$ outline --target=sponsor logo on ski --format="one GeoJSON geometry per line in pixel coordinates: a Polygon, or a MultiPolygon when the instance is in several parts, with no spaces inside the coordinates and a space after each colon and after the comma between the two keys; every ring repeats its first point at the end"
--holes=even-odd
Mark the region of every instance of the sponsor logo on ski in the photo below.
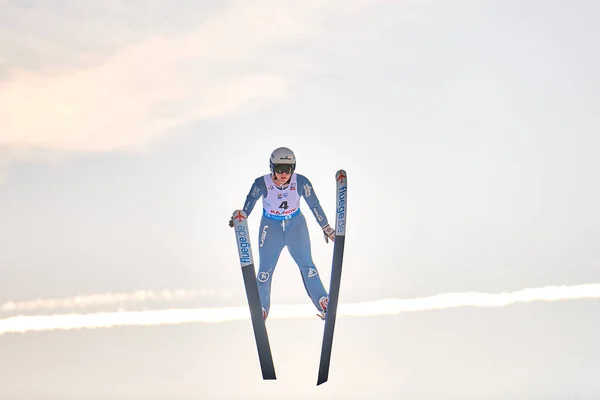
{"type": "Polygon", "coordinates": [[[237,227],[237,232],[238,246],[241,264],[244,266],[252,263],[252,260],[250,250],[250,243],[248,237],[248,233],[245,226],[241,225],[237,227]]]}
{"type": "Polygon", "coordinates": [[[241,214],[241,211],[238,211],[237,215],[232,218],[234,218],[238,220],[238,222],[242,222],[242,221],[247,218],[245,216],[241,214]]]}
{"type": "Polygon", "coordinates": [[[347,187],[343,186],[338,189],[337,210],[337,233],[341,234],[345,234],[346,210],[346,195],[347,187]]]}

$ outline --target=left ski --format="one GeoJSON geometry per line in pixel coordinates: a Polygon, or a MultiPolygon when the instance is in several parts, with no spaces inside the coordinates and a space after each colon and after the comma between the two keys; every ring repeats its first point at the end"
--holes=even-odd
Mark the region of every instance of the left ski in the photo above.
{"type": "Polygon", "coordinates": [[[256,274],[252,255],[247,218],[247,214],[241,210],[235,210],[232,216],[236,235],[236,240],[244,282],[245,289],[247,296],[255,338],[262,374],[264,380],[275,380],[276,377],[272,355],[265,323],[263,316],[256,278],[256,274]]]}
{"type": "Polygon", "coordinates": [[[341,169],[336,172],[336,224],[331,277],[330,284],[329,302],[325,316],[325,323],[318,376],[317,386],[324,383],[328,380],[335,325],[339,296],[343,258],[345,241],[347,206],[347,178],[345,170],[341,169]]]}

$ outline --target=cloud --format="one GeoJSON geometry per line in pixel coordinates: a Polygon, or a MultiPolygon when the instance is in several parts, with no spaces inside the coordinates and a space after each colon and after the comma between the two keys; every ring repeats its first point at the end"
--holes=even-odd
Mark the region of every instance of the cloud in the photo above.
{"type": "Polygon", "coordinates": [[[174,290],[151,291],[141,290],[129,293],[124,292],[120,293],[105,293],[85,295],[80,295],[67,298],[45,299],[40,298],[33,300],[16,302],[11,300],[0,305],[0,311],[5,312],[23,312],[30,311],[59,309],[63,308],[68,309],[76,308],[81,309],[92,307],[103,307],[110,306],[121,307],[124,305],[128,305],[140,303],[146,304],[150,302],[179,302],[211,296],[225,297],[229,297],[231,293],[225,292],[217,292],[213,290],[194,290],[176,289],[174,290]]]}
{"type": "Polygon", "coordinates": [[[264,47],[296,36],[309,34],[311,30],[307,17],[321,2],[285,7],[275,7],[271,4],[255,5],[241,3],[204,22],[196,29],[185,34],[155,36],[124,45],[117,51],[90,66],[55,69],[49,71],[25,69],[11,70],[6,81],[0,82],[0,147],[41,149],[83,152],[125,150],[142,146],[175,127],[205,118],[219,117],[261,100],[277,98],[286,91],[286,78],[270,71],[267,60],[259,62],[264,47]]]}
{"type": "Polygon", "coordinates": [[[377,19],[362,21],[364,7],[376,10],[369,18],[396,16],[411,24],[436,17],[437,2],[410,1],[399,4],[383,0],[346,2],[322,0],[310,0],[302,2],[234,1],[220,4],[218,9],[205,9],[191,3],[179,8],[167,7],[161,1],[95,4],[63,3],[50,7],[44,1],[32,1],[26,6],[10,3],[3,7],[6,16],[0,18],[0,48],[5,48],[0,73],[0,147],[12,149],[18,155],[30,150],[46,152],[94,152],[139,150],[158,138],[172,133],[174,128],[208,118],[220,118],[283,96],[301,63],[317,63],[303,52],[308,48],[296,47],[298,40],[310,39],[320,44],[334,39],[356,47],[352,27],[357,23],[376,23],[377,19]],[[300,51],[288,52],[291,45],[300,51]]]}
{"type": "MultiPolygon", "coordinates": [[[[122,311],[80,314],[76,313],[51,315],[21,315],[0,319],[0,334],[36,331],[108,328],[122,326],[152,326],[191,323],[220,323],[248,319],[250,315],[248,305],[235,307],[148,310],[144,311],[122,311]]],[[[404,312],[414,312],[432,310],[440,310],[459,307],[484,307],[488,308],[504,307],[512,304],[539,301],[560,301],[580,299],[600,299],[600,283],[577,285],[550,286],[535,288],[527,288],[513,292],[495,293],[468,292],[460,293],[444,293],[428,297],[409,299],[385,299],[352,303],[340,303],[337,315],[360,317],[394,315],[404,312]]],[[[316,318],[313,305],[274,305],[268,319],[316,318]]],[[[138,301],[149,300],[168,300],[160,295],[149,297],[132,294],[123,296],[129,298],[133,295],[138,301]]],[[[95,305],[104,300],[114,304],[114,296],[104,295],[92,300],[95,305]]],[[[179,295],[187,298],[191,293],[183,292],[179,295]]],[[[174,299],[170,293],[168,298],[169,302],[174,299]]],[[[44,300],[37,300],[43,304],[44,300]]]]}

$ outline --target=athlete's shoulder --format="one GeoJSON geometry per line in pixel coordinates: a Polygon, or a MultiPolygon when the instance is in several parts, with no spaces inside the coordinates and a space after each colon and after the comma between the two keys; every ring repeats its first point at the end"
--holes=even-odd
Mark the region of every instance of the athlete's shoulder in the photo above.
{"type": "Polygon", "coordinates": [[[301,174],[297,174],[296,182],[301,194],[305,197],[310,197],[313,193],[312,184],[309,179],[305,176],[301,174]]]}
{"type": "Polygon", "coordinates": [[[310,180],[304,175],[297,173],[293,173],[296,175],[296,179],[299,185],[301,185],[305,183],[310,183],[310,180]]]}
{"type": "Polygon", "coordinates": [[[250,196],[253,197],[257,198],[266,193],[267,186],[265,180],[265,176],[258,176],[254,181],[250,192],[250,196]]]}

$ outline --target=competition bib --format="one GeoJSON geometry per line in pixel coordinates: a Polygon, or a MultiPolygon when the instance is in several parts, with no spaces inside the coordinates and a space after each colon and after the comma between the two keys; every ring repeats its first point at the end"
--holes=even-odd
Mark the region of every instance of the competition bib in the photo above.
{"type": "Polygon", "coordinates": [[[297,175],[293,173],[289,185],[284,189],[279,189],[274,183],[270,174],[266,174],[264,178],[267,189],[267,196],[263,198],[263,214],[269,218],[279,220],[290,219],[299,213],[300,209],[300,194],[298,193],[297,182],[297,175]]]}

